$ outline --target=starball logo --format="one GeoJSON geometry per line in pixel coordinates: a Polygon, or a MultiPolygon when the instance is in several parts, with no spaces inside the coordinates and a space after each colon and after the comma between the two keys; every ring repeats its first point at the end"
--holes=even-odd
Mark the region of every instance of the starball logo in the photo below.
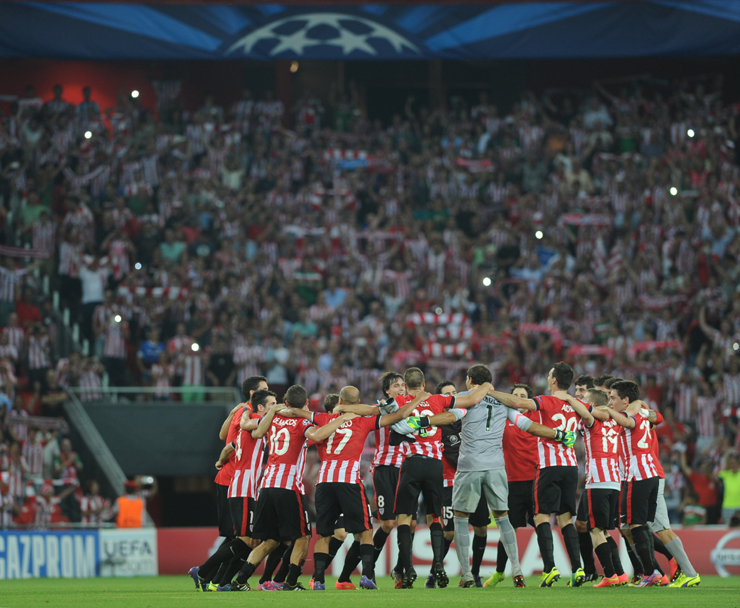
{"type": "Polygon", "coordinates": [[[421,54],[420,48],[404,36],[384,25],[364,16],[331,12],[316,12],[282,18],[262,26],[239,39],[226,50],[227,56],[240,51],[245,55],[251,55],[259,45],[263,54],[272,57],[284,56],[289,57],[301,57],[318,47],[331,47],[339,56],[363,56],[373,57],[390,46],[398,55],[421,54]]]}

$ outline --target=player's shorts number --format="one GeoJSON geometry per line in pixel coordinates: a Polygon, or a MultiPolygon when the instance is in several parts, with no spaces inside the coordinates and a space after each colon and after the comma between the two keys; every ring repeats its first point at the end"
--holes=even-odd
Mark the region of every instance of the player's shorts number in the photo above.
{"type": "Polygon", "coordinates": [[[378,509],[379,508],[384,508],[385,504],[384,496],[382,495],[378,495],[376,499],[378,509]]]}
{"type": "Polygon", "coordinates": [[[444,509],[442,514],[444,519],[449,521],[453,519],[453,510],[452,506],[446,506],[442,508],[444,509]]]}
{"type": "Polygon", "coordinates": [[[283,428],[276,433],[270,435],[271,452],[276,455],[283,455],[288,451],[290,439],[289,429],[283,428]],[[282,445],[279,444],[282,440],[282,445]]]}

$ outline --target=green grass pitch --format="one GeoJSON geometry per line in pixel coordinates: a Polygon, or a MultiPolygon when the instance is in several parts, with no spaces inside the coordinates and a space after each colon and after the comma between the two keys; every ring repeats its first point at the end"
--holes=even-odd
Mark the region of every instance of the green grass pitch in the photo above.
{"type": "MultiPolygon", "coordinates": [[[[191,578],[183,575],[152,578],[59,580],[49,579],[0,581],[0,608],[46,607],[55,608],[115,608],[119,607],[150,608],[182,608],[208,606],[299,606],[303,608],[400,608],[408,606],[431,608],[489,608],[492,603],[499,603],[509,607],[582,608],[664,607],[669,608],[740,608],[740,578],[704,577],[700,587],[688,589],[650,588],[646,589],[628,588],[593,589],[588,586],[578,589],[568,589],[563,581],[548,589],[539,588],[535,577],[528,579],[527,589],[513,589],[510,579],[495,588],[459,589],[455,579],[447,589],[426,590],[423,579],[418,580],[414,590],[394,590],[390,576],[378,580],[380,591],[337,591],[333,589],[334,579],[326,579],[332,588],[324,592],[304,592],[289,595],[285,592],[196,593],[191,578]]],[[[307,586],[307,576],[300,579],[307,586]]]]}

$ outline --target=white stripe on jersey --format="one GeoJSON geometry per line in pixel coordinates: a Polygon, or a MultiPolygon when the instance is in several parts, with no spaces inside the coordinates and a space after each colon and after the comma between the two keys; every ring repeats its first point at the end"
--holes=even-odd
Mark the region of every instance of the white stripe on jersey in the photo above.
{"type": "Polygon", "coordinates": [[[361,483],[360,470],[360,461],[335,461],[322,461],[317,483],[361,483]]]}
{"type": "Polygon", "coordinates": [[[391,466],[400,467],[403,461],[403,454],[400,449],[400,446],[394,446],[390,445],[390,427],[385,427],[375,431],[376,449],[372,465],[373,467],[380,466],[391,466]]]}
{"type": "Polygon", "coordinates": [[[302,482],[305,470],[307,446],[302,447],[301,454],[296,465],[287,465],[284,463],[277,465],[271,465],[267,467],[262,483],[261,488],[278,488],[296,490],[305,495],[305,489],[302,482]]]}

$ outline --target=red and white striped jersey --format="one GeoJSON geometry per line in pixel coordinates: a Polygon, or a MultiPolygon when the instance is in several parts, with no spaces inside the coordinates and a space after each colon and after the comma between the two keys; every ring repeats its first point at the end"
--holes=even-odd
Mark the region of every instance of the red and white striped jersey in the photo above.
{"type": "Polygon", "coordinates": [[[693,385],[682,383],[678,388],[675,395],[675,415],[678,420],[682,422],[686,422],[692,420],[692,410],[697,394],[696,389],[693,385]]]}
{"type": "Polygon", "coordinates": [[[658,476],[652,452],[652,440],[654,435],[650,421],[638,412],[633,418],[636,424],[632,429],[625,428],[621,438],[625,460],[626,481],[638,481],[658,476]]]}
{"type": "Polygon", "coordinates": [[[108,319],[104,327],[104,357],[126,359],[126,347],[125,334],[128,330],[129,326],[125,318],[121,317],[120,323],[112,319],[108,319]]]}
{"type": "MultiPolygon", "coordinates": [[[[439,460],[442,459],[443,448],[441,431],[436,427],[425,428],[423,436],[418,430],[413,435],[416,441],[412,442],[403,442],[402,447],[404,457],[416,455],[420,455],[439,460]]],[[[412,412],[412,416],[430,417],[443,412],[454,406],[455,397],[451,395],[430,395],[429,399],[421,402],[412,412]]],[[[415,396],[411,395],[401,396],[394,398],[399,408],[414,400],[415,396]]]]}
{"type": "Polygon", "coordinates": [[[698,437],[713,438],[717,436],[716,422],[715,418],[719,411],[717,398],[712,396],[701,396],[696,398],[696,404],[697,410],[696,415],[697,433],[698,437]]]}
{"type": "Polygon", "coordinates": [[[31,229],[32,239],[32,248],[35,249],[45,251],[52,255],[54,255],[56,227],[52,221],[43,222],[40,220],[33,222],[31,229]]]}
{"type": "Polygon", "coordinates": [[[23,278],[27,271],[24,269],[20,269],[10,270],[4,267],[0,266],[0,301],[10,302],[14,302],[16,298],[17,285],[22,282],[23,278]]]}
{"type": "MultiPolygon", "coordinates": [[[[235,441],[240,430],[240,424],[242,415],[246,412],[248,415],[251,411],[251,405],[248,403],[243,403],[241,408],[237,410],[232,418],[227,432],[227,436],[225,441],[226,445],[230,444],[235,441]]],[[[215,478],[215,483],[220,485],[230,486],[234,472],[234,461],[237,455],[233,452],[222,468],[220,469],[215,478]]]]}
{"type": "Polygon", "coordinates": [[[182,385],[186,386],[202,386],[205,382],[205,368],[200,351],[190,351],[181,358],[182,385]]]}
{"type": "Polygon", "coordinates": [[[303,478],[306,460],[307,442],[305,438],[306,431],[314,426],[310,421],[304,419],[288,418],[275,414],[268,434],[269,448],[270,453],[262,483],[261,488],[280,488],[299,491],[299,493],[304,494],[303,478]]]}
{"type": "MultiPolygon", "coordinates": [[[[507,419],[502,442],[508,482],[530,481],[534,479],[538,461],[537,437],[520,429],[507,419]]],[[[531,413],[526,416],[532,418],[531,413]]]]}
{"type": "Polygon", "coordinates": [[[29,470],[28,472],[31,477],[40,477],[43,475],[44,453],[44,443],[38,440],[33,442],[27,440],[23,442],[22,449],[22,456],[28,466],[29,470]]]}
{"type": "Polygon", "coordinates": [[[13,514],[13,508],[15,505],[15,500],[8,490],[5,494],[1,489],[0,492],[0,528],[5,529],[10,528],[12,524],[13,514]]]}
{"type": "MultiPolygon", "coordinates": [[[[360,461],[367,436],[373,431],[379,428],[380,415],[355,418],[342,424],[336,431],[325,440],[317,444],[321,466],[318,477],[317,483],[328,483],[332,482],[347,483],[361,483],[360,470],[360,461]]],[[[328,424],[337,418],[339,414],[316,413],[313,421],[320,426],[328,424]]]]}
{"type": "Polygon", "coordinates": [[[622,429],[613,418],[603,421],[595,419],[591,427],[585,427],[584,440],[586,452],[586,487],[601,487],[615,489],[620,489],[621,476],[619,464],[619,440],[622,429]]]}
{"type": "Polygon", "coordinates": [[[376,430],[374,435],[376,448],[374,457],[372,463],[372,467],[383,466],[389,466],[400,467],[403,461],[403,454],[401,450],[401,446],[394,446],[390,444],[390,427],[384,427],[376,430]]]}
{"type": "MultiPolygon", "coordinates": [[[[251,437],[251,431],[244,431],[240,429],[235,440],[231,444],[235,451],[233,462],[234,471],[233,478],[228,491],[228,497],[246,497],[256,499],[258,492],[258,485],[262,471],[263,455],[263,450],[265,443],[265,438],[255,439],[251,437]]],[[[259,414],[244,412],[250,419],[257,419],[262,418],[259,414]]]]}
{"type": "Polygon", "coordinates": [[[20,353],[24,342],[25,336],[25,331],[19,326],[7,326],[2,329],[2,332],[8,335],[9,344],[15,347],[18,353],[20,353]]]}
{"type": "Polygon", "coordinates": [[[101,373],[97,365],[85,367],[81,373],[79,379],[79,388],[83,389],[80,393],[80,401],[91,401],[102,400],[102,394],[99,390],[102,386],[101,373]]]}
{"type": "Polygon", "coordinates": [[[740,407],[740,374],[733,375],[726,373],[723,377],[723,389],[725,404],[731,407],[740,407]]]}
{"type": "MultiPolygon", "coordinates": [[[[533,420],[556,430],[571,431],[576,431],[579,427],[581,419],[567,402],[552,396],[535,396],[534,400],[539,414],[539,420],[535,414],[531,416],[533,420]]],[[[550,439],[538,438],[539,469],[554,466],[578,466],[574,448],[568,448],[563,444],[550,439]]]]}
{"type": "Polygon", "coordinates": [[[99,524],[103,522],[104,511],[99,511],[102,508],[105,507],[105,499],[99,495],[83,495],[80,500],[81,523],[89,525],[99,524]],[[98,511],[94,513],[91,512],[98,511]]]}
{"type": "Polygon", "coordinates": [[[47,368],[51,366],[50,355],[51,347],[48,334],[35,335],[31,334],[28,340],[28,362],[29,368],[34,370],[47,368]]]}

